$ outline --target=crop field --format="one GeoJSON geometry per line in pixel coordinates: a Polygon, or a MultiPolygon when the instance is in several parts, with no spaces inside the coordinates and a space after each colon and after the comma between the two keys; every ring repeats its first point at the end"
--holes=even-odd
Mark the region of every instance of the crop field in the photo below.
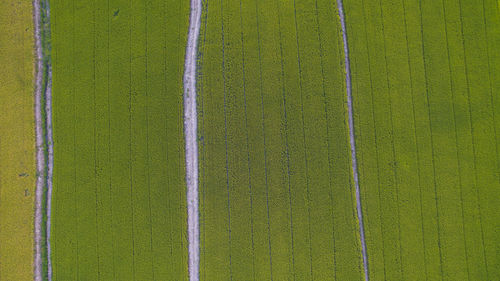
{"type": "Polygon", "coordinates": [[[356,139],[369,263],[370,279],[375,280],[496,280],[500,274],[499,253],[500,201],[499,161],[500,103],[500,23],[498,2],[493,0],[475,1],[427,0],[379,1],[345,1],[352,72],[356,139]]]}
{"type": "Polygon", "coordinates": [[[343,0],[345,18],[334,0],[103,0],[0,0],[0,267],[0,280],[189,280],[194,281],[287,280],[302,281],[431,280],[456,281],[497,280],[500,273],[500,0],[343,0]]]}
{"type": "Polygon", "coordinates": [[[182,115],[182,78],[189,9],[189,2],[176,0],[160,1],[127,1],[121,0],[99,1],[81,1],[51,0],[52,56],[53,76],[54,173],[51,239],[52,247],[53,280],[187,280],[187,258],[183,124],[182,115]]]}
{"type": "Polygon", "coordinates": [[[35,183],[35,137],[33,99],[33,26],[31,1],[0,1],[0,62],[1,66],[0,71],[0,280],[32,280],[33,264],[33,226],[35,183]]]}
{"type": "Polygon", "coordinates": [[[362,264],[352,178],[347,119],[343,45],[335,1],[312,0],[298,1],[222,1],[204,1],[199,48],[198,110],[200,181],[200,280],[363,280],[362,264]]]}

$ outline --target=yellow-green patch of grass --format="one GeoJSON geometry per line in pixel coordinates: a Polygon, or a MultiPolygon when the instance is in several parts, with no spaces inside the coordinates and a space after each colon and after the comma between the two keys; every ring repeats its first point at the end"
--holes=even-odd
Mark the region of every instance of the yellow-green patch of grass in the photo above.
{"type": "Polygon", "coordinates": [[[33,280],[33,210],[35,179],[35,148],[33,104],[33,26],[31,1],[24,0],[20,1],[0,1],[0,29],[2,34],[0,38],[0,280],[33,280]]]}

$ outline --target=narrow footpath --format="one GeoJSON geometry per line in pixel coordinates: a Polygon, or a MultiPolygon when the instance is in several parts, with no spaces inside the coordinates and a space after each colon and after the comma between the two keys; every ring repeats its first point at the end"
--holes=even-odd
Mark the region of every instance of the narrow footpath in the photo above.
{"type": "Polygon", "coordinates": [[[365,280],[369,281],[368,263],[363,220],[362,209],[358,176],[356,152],[355,139],[353,116],[352,93],[350,66],[349,52],[343,4],[343,0],[337,0],[338,10],[341,24],[343,40],[345,60],[346,87],[347,91],[348,116],[349,130],[351,152],[352,164],[352,169],[355,187],[357,215],[358,216],[360,235],[360,239],[362,250],[363,265],[364,269],[365,280]]]}
{"type": "Polygon", "coordinates": [[[184,86],[184,124],[185,136],[186,170],[188,226],[189,276],[190,281],[199,281],[199,232],[198,189],[198,158],[197,135],[196,75],[197,51],[197,47],[201,21],[201,17],[202,5],[201,0],[191,0],[190,5],[190,20],[187,44],[186,48],[184,78],[183,82],[184,86]]]}

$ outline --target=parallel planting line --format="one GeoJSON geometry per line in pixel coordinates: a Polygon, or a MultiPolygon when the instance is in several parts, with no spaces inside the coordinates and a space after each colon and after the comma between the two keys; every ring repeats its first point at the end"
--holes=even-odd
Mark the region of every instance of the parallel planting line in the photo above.
{"type": "Polygon", "coordinates": [[[185,64],[183,84],[184,88],[184,124],[185,138],[186,160],[187,207],[188,217],[188,243],[189,259],[188,263],[190,281],[199,281],[199,223],[198,200],[198,163],[197,130],[196,82],[197,46],[201,22],[201,11],[202,9],[201,0],[191,0],[190,5],[190,20],[185,58],[185,64]]]}
{"type": "Polygon", "coordinates": [[[356,193],[356,205],[360,231],[360,237],[362,249],[363,264],[365,276],[365,280],[369,281],[368,268],[368,263],[364,230],[359,184],[358,177],[356,154],[355,140],[354,129],[351,84],[350,64],[346,28],[343,4],[342,0],[337,0],[338,11],[340,19],[344,46],[345,62],[345,67],[346,81],[349,127],[350,128],[349,133],[351,150],[352,164],[352,169],[356,193]]]}

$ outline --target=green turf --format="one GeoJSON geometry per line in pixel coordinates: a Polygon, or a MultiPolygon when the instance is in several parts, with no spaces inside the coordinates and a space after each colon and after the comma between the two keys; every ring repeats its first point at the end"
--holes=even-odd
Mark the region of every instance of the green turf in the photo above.
{"type": "Polygon", "coordinates": [[[357,222],[355,210],[348,139],[342,41],[336,5],[330,1],[222,1],[204,1],[200,39],[199,88],[200,212],[201,257],[200,274],[202,280],[362,280],[362,273],[357,222]]]}
{"type": "Polygon", "coordinates": [[[189,10],[186,1],[70,1],[52,0],[51,5],[52,36],[54,147],[54,187],[52,217],[52,236],[54,280],[187,280],[187,255],[184,169],[184,153],[182,117],[182,81],[184,53],[189,10]]]}
{"type": "Polygon", "coordinates": [[[498,7],[496,1],[427,1],[407,0],[395,2],[384,0],[366,0],[362,1],[345,1],[352,66],[356,139],[366,230],[370,274],[371,280],[494,280],[498,274],[499,214],[494,206],[498,206],[499,179],[498,130],[498,73],[499,58],[498,53],[500,35],[498,7]]]}

